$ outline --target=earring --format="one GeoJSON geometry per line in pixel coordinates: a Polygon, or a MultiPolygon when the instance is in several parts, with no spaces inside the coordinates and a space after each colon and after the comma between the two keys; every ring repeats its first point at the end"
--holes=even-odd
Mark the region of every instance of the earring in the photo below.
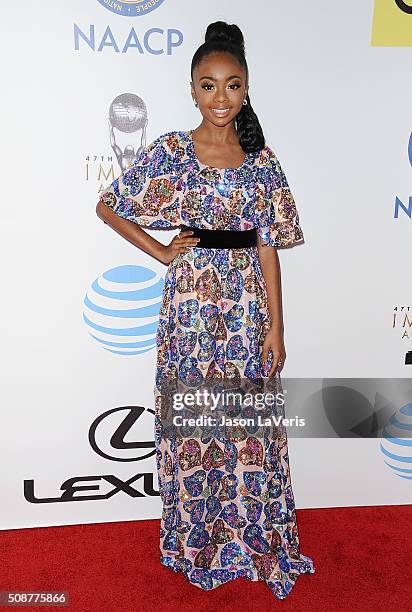
{"type": "Polygon", "coordinates": [[[194,104],[197,109],[198,105],[198,104],[196,100],[194,100],[194,104]]]}
{"type": "Polygon", "coordinates": [[[248,103],[246,99],[244,99],[243,104],[243,105],[247,105],[248,103]]]}

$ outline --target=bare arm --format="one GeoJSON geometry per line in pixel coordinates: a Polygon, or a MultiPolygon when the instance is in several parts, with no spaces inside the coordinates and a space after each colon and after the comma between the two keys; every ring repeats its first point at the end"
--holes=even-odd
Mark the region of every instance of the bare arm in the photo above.
{"type": "Polygon", "coordinates": [[[278,361],[285,361],[286,355],[283,338],[283,330],[282,303],[280,266],[277,249],[273,247],[265,245],[264,246],[258,234],[258,241],[257,245],[258,249],[259,259],[267,290],[268,308],[271,321],[271,327],[265,338],[262,357],[264,364],[267,361],[269,348],[273,354],[273,361],[269,376],[273,374],[278,367],[278,361]]]}
{"type": "Polygon", "coordinates": [[[189,246],[195,246],[200,239],[191,237],[192,231],[185,231],[175,236],[169,245],[164,245],[144,231],[138,224],[123,218],[118,215],[101,201],[99,201],[96,207],[96,215],[129,242],[160,261],[166,265],[179,253],[187,252],[189,246]]]}

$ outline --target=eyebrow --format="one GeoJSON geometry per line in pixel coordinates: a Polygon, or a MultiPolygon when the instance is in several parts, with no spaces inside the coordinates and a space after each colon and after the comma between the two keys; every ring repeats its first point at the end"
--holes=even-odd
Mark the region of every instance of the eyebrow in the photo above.
{"type": "MultiPolygon", "coordinates": [[[[198,80],[207,79],[214,81],[216,81],[219,80],[215,78],[210,76],[203,76],[198,80]]],[[[232,75],[225,80],[228,81],[235,78],[241,79],[242,77],[238,75],[232,75]]]]}

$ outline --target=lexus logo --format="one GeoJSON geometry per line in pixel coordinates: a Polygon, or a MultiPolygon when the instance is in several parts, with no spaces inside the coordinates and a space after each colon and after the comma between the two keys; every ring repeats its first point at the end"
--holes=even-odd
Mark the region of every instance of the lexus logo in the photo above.
{"type": "Polygon", "coordinates": [[[155,455],[155,444],[154,439],[148,440],[149,432],[153,430],[153,422],[154,410],[145,408],[141,406],[126,406],[112,409],[98,416],[92,424],[89,431],[89,441],[93,450],[102,457],[113,461],[124,462],[140,461],[155,455]]]}

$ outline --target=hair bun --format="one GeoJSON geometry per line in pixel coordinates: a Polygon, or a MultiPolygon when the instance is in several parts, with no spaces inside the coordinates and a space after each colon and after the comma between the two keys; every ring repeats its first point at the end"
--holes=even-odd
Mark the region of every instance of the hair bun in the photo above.
{"type": "Polygon", "coordinates": [[[222,21],[217,21],[208,25],[205,35],[205,43],[216,42],[226,42],[240,46],[244,52],[244,38],[242,32],[238,26],[234,24],[229,24],[222,21]]]}

